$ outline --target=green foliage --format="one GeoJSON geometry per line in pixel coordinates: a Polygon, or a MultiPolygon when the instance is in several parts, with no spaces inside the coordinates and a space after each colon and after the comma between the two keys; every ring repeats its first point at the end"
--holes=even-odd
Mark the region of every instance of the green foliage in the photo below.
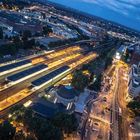
{"type": "Polygon", "coordinates": [[[27,136],[25,140],[36,140],[33,136],[29,135],[30,136],[27,136]]]}
{"type": "Polygon", "coordinates": [[[5,121],[1,124],[0,125],[0,140],[12,140],[15,134],[16,130],[12,125],[12,123],[11,125],[9,121],[5,121]]]}
{"type": "Polygon", "coordinates": [[[140,109],[140,102],[135,100],[132,101],[131,101],[128,103],[128,107],[132,109],[140,109]]]}
{"type": "Polygon", "coordinates": [[[14,36],[13,39],[13,43],[19,43],[21,41],[19,37],[20,36],[14,36]]]}
{"type": "Polygon", "coordinates": [[[32,49],[35,45],[35,40],[33,39],[29,40],[24,41],[23,46],[24,49],[32,49]]]}
{"type": "Polygon", "coordinates": [[[32,110],[29,109],[27,110],[26,111],[23,119],[24,123],[30,132],[31,131],[33,133],[34,133],[38,140],[61,140],[63,139],[63,135],[59,128],[56,127],[50,123],[51,122],[47,120],[40,117],[36,117],[32,111],[32,110]]]}
{"type": "Polygon", "coordinates": [[[24,7],[28,5],[27,1],[15,0],[1,0],[3,3],[4,7],[8,9],[12,9],[12,7],[16,7],[15,6],[19,8],[19,9],[23,9],[24,7]]]}
{"type": "Polygon", "coordinates": [[[17,54],[18,50],[21,49],[32,49],[35,45],[35,40],[34,39],[23,41],[25,42],[21,42],[18,37],[13,38],[14,40],[13,41],[15,42],[8,44],[2,45],[0,48],[0,56],[7,55],[13,55],[17,54]]]}
{"type": "Polygon", "coordinates": [[[79,36],[76,38],[71,38],[63,40],[59,40],[54,42],[51,42],[47,45],[51,48],[58,47],[59,46],[68,45],[81,40],[90,39],[84,36],[79,36]]]}
{"type": "Polygon", "coordinates": [[[16,133],[14,137],[14,140],[26,140],[26,138],[23,132],[24,131],[20,131],[16,133]]]}
{"type": "Polygon", "coordinates": [[[3,30],[4,29],[0,28],[0,39],[3,39],[3,30]]]}
{"type": "Polygon", "coordinates": [[[77,120],[74,114],[68,115],[70,114],[61,113],[60,113],[56,114],[56,116],[52,119],[52,123],[59,128],[65,133],[67,134],[71,134],[77,130],[78,124],[77,120]]]}
{"type": "Polygon", "coordinates": [[[88,84],[89,80],[87,75],[83,74],[84,73],[80,70],[78,70],[74,72],[72,76],[72,82],[71,83],[73,87],[80,91],[83,91],[84,89],[88,84]]]}
{"type": "Polygon", "coordinates": [[[10,54],[12,55],[15,55],[17,53],[18,49],[18,45],[16,44],[12,44],[14,43],[10,44],[2,45],[0,48],[0,55],[3,55],[1,56],[10,54]]]}
{"type": "Polygon", "coordinates": [[[102,76],[103,75],[99,74],[95,82],[88,87],[92,90],[99,91],[100,91],[101,87],[102,76]]]}
{"type": "Polygon", "coordinates": [[[43,29],[43,31],[42,31],[44,35],[50,35],[48,34],[53,32],[51,27],[49,26],[44,26],[43,29]]]}
{"type": "Polygon", "coordinates": [[[12,121],[23,122],[24,115],[25,111],[25,107],[22,105],[15,105],[17,106],[12,107],[10,111],[10,112],[12,115],[12,117],[10,118],[12,121]]]}
{"type": "Polygon", "coordinates": [[[140,116],[140,101],[139,96],[138,98],[131,101],[127,104],[127,108],[128,107],[132,110],[135,115],[136,116],[140,116]]]}
{"type": "Polygon", "coordinates": [[[105,69],[109,68],[107,67],[111,65],[112,65],[112,60],[114,60],[110,57],[107,57],[105,63],[105,69]]]}
{"type": "Polygon", "coordinates": [[[28,38],[32,36],[31,31],[29,30],[25,30],[22,35],[22,39],[24,42],[28,40],[28,38]]]}

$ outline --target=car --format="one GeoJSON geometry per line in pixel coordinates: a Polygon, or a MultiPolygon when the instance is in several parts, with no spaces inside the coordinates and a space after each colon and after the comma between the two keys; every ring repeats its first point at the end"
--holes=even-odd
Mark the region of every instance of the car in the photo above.
{"type": "Polygon", "coordinates": [[[88,133],[88,129],[86,129],[85,133],[85,137],[87,137],[88,133]]]}
{"type": "Polygon", "coordinates": [[[133,122],[129,125],[134,125],[134,122],[133,122]]]}
{"type": "Polygon", "coordinates": [[[134,125],[131,125],[130,123],[130,128],[134,130],[135,130],[134,125]]]}
{"type": "Polygon", "coordinates": [[[99,131],[99,129],[93,128],[92,127],[92,131],[99,131]]]}
{"type": "Polygon", "coordinates": [[[100,124],[97,123],[93,123],[98,126],[100,124]]]}
{"type": "Polygon", "coordinates": [[[103,97],[103,101],[106,102],[107,100],[107,98],[105,97],[103,97]]]}
{"type": "Polygon", "coordinates": [[[81,129],[80,130],[79,128],[78,133],[81,134],[81,129]]]}
{"type": "Polygon", "coordinates": [[[111,111],[111,109],[107,107],[106,108],[105,107],[106,111],[111,111]]]}
{"type": "Polygon", "coordinates": [[[104,137],[102,135],[98,135],[98,138],[101,139],[104,137]]]}

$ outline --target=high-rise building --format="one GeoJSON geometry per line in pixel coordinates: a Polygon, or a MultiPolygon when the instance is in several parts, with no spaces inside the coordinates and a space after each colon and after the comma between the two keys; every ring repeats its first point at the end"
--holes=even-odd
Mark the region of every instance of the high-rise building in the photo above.
{"type": "Polygon", "coordinates": [[[138,65],[133,64],[130,71],[129,80],[128,89],[129,95],[131,98],[135,97],[140,96],[140,61],[138,65]]]}

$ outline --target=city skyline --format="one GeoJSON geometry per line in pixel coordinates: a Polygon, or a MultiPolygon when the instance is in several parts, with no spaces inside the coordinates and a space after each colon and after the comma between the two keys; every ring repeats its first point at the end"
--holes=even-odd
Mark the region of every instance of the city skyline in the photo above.
{"type": "Polygon", "coordinates": [[[123,0],[87,0],[56,0],[49,0],[49,1],[61,4],[75,9],[80,10],[87,13],[115,22],[123,25],[130,28],[140,31],[140,26],[139,28],[140,20],[140,14],[139,16],[140,10],[140,1],[138,0],[129,0],[131,1],[123,0]]]}

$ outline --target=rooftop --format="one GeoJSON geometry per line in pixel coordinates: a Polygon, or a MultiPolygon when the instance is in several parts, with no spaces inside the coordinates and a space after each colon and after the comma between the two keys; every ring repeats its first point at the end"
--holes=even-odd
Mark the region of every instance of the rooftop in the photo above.
{"type": "Polygon", "coordinates": [[[32,60],[26,60],[18,62],[11,64],[5,65],[0,67],[0,72],[3,72],[8,70],[13,69],[17,67],[19,67],[23,65],[25,65],[32,62],[30,61],[32,60]]]}
{"type": "Polygon", "coordinates": [[[32,82],[32,85],[35,86],[40,86],[44,83],[50,80],[59,74],[69,69],[69,67],[68,66],[64,66],[59,68],[58,69],[53,71],[46,75],[32,82]]]}
{"type": "Polygon", "coordinates": [[[33,67],[26,70],[20,72],[7,77],[7,80],[12,81],[16,81],[30,75],[46,68],[47,68],[47,65],[43,64],[39,64],[39,65],[33,67]]]}
{"type": "Polygon", "coordinates": [[[42,116],[42,117],[49,118],[53,117],[53,116],[59,112],[64,112],[65,111],[65,107],[63,105],[59,104],[55,104],[46,100],[42,99],[40,99],[34,103],[33,104],[31,107],[35,113],[36,113],[42,116]]]}
{"type": "Polygon", "coordinates": [[[78,94],[79,96],[79,92],[72,87],[67,85],[68,86],[62,86],[57,90],[57,94],[61,97],[67,99],[72,99],[76,97],[78,94]]]}

